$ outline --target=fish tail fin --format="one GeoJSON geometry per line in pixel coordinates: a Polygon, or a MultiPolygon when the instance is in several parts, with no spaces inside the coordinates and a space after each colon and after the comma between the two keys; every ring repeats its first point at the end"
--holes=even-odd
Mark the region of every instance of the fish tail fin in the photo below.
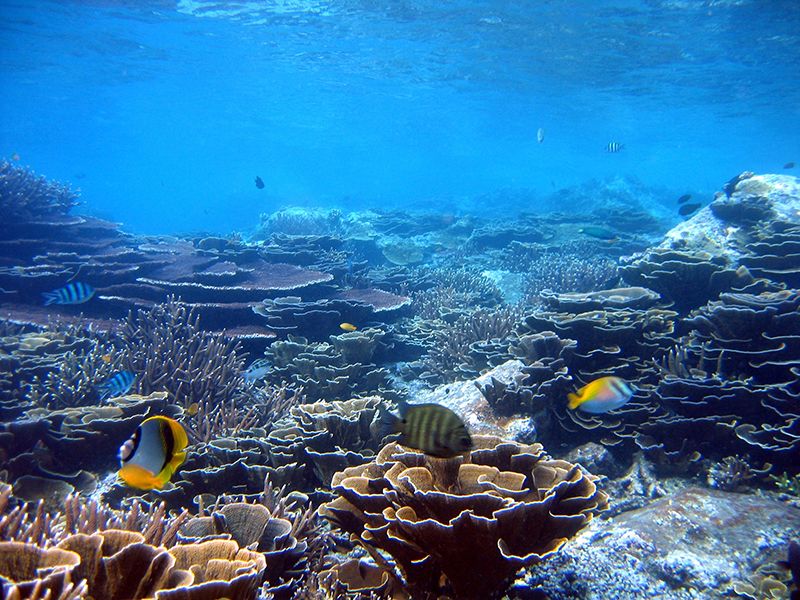
{"type": "Polygon", "coordinates": [[[567,397],[568,399],[568,408],[573,409],[577,408],[581,403],[581,397],[574,393],[569,393],[567,397]]]}
{"type": "Polygon", "coordinates": [[[53,292],[43,292],[42,295],[44,299],[44,306],[48,306],[54,303],[58,300],[58,295],[53,292]]]}
{"type": "Polygon", "coordinates": [[[399,426],[401,422],[400,418],[389,411],[384,404],[380,404],[379,413],[375,427],[375,435],[378,440],[382,440],[386,437],[395,433],[399,430],[399,426]]]}
{"type": "Polygon", "coordinates": [[[171,478],[174,473],[175,469],[171,461],[161,472],[156,475],[154,482],[154,488],[160,490],[169,482],[171,478]]]}

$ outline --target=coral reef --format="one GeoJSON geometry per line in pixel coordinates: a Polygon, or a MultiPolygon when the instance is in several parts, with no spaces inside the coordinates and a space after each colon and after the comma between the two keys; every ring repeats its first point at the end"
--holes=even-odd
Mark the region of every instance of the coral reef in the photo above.
{"type": "Polygon", "coordinates": [[[286,340],[274,342],[265,353],[271,361],[273,377],[300,387],[308,401],[324,399],[328,400],[345,399],[388,390],[388,372],[372,362],[375,352],[386,333],[376,327],[329,336],[329,342],[310,342],[304,337],[288,335],[286,340]]]}
{"type": "Polygon", "coordinates": [[[548,459],[540,445],[522,446],[487,436],[474,436],[475,447],[466,459],[434,459],[391,443],[383,448],[373,463],[346,469],[333,477],[333,489],[339,497],[320,508],[321,514],[362,544],[376,563],[392,575],[397,568],[414,598],[433,598],[444,592],[460,598],[497,598],[505,591],[515,572],[523,566],[535,564],[550,556],[591,520],[593,514],[606,506],[606,496],[595,487],[592,477],[570,463],[548,459]]]}
{"type": "Polygon", "coordinates": [[[700,597],[712,600],[729,599],[735,582],[747,580],[762,567],[784,557],[787,543],[800,532],[800,510],[774,500],[751,495],[696,488],[690,488],[657,500],[645,507],[623,513],[609,519],[596,519],[558,554],[527,574],[519,588],[522,594],[544,594],[554,600],[571,600],[577,598],[656,598],[664,600],[687,600],[700,597]]]}
{"type": "Polygon", "coordinates": [[[137,374],[136,389],[144,393],[166,390],[174,401],[185,407],[195,403],[216,406],[233,399],[237,391],[243,384],[241,373],[244,366],[244,360],[237,344],[221,335],[207,333],[200,329],[199,318],[190,307],[173,299],[166,303],[158,305],[147,311],[142,310],[130,313],[120,334],[128,355],[125,366],[137,374]]]}
{"type": "Polygon", "coordinates": [[[50,181],[43,177],[35,175],[31,170],[15,166],[7,160],[1,160],[0,165],[0,211],[3,215],[0,236],[9,235],[14,228],[23,223],[40,221],[57,220],[66,216],[72,207],[76,206],[78,194],[71,190],[69,186],[50,181]]]}
{"type": "Polygon", "coordinates": [[[121,598],[125,599],[204,597],[256,598],[260,590],[276,598],[289,598],[300,580],[307,576],[309,563],[317,561],[325,543],[313,513],[266,482],[262,493],[252,500],[226,498],[193,517],[185,510],[174,516],[168,514],[163,503],[146,510],[137,500],[124,512],[74,496],[67,497],[62,511],[45,512],[41,504],[19,503],[13,507],[10,486],[0,493],[0,575],[4,581],[4,593],[24,597],[37,587],[49,589],[53,595],[74,593],[74,597],[121,598]]]}

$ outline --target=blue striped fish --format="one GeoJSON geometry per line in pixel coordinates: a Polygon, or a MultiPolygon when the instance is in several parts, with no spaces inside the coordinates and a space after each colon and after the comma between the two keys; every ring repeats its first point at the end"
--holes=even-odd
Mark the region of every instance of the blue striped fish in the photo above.
{"type": "Polygon", "coordinates": [[[132,387],[136,377],[134,373],[130,371],[120,371],[104,382],[97,387],[101,400],[126,394],[132,387]]]}
{"type": "Polygon", "coordinates": [[[606,145],[606,151],[610,153],[617,153],[624,149],[624,144],[612,141],[606,145]]]}
{"type": "Polygon", "coordinates": [[[94,295],[96,290],[91,285],[81,282],[72,282],[63,287],[41,295],[45,298],[44,305],[59,304],[63,305],[80,304],[84,303],[91,299],[94,295]]]}

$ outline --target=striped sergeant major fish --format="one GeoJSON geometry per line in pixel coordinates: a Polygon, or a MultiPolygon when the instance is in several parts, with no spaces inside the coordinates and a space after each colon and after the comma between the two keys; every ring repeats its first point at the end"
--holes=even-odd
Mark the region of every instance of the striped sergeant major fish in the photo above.
{"type": "Polygon", "coordinates": [[[624,144],[614,141],[610,141],[606,146],[606,151],[609,153],[617,153],[624,149],[624,144]]]}
{"type": "Polygon", "coordinates": [[[132,387],[136,377],[134,373],[130,371],[120,371],[104,382],[97,387],[98,392],[101,400],[119,396],[126,394],[132,387]]]}
{"type": "Polygon", "coordinates": [[[153,416],[144,420],[129,439],[118,449],[121,466],[117,476],[129,486],[143,490],[162,489],[186,458],[185,450],[188,444],[188,437],[184,428],[175,420],[162,416],[153,416]]]}
{"type": "Polygon", "coordinates": [[[81,282],[72,282],[63,287],[49,292],[42,294],[45,299],[44,304],[46,306],[53,304],[68,305],[85,303],[93,297],[96,291],[91,285],[81,282]]]}
{"type": "Polygon", "coordinates": [[[378,431],[381,439],[393,433],[400,433],[399,443],[404,446],[417,449],[429,455],[442,458],[450,458],[468,452],[473,447],[470,435],[463,421],[455,412],[444,406],[433,403],[410,405],[400,402],[400,417],[391,413],[383,406],[378,426],[378,431]]]}

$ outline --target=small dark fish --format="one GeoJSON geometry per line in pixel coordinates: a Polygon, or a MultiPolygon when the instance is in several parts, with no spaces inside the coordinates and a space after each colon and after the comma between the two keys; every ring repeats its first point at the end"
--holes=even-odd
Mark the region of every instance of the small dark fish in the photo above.
{"type": "Polygon", "coordinates": [[[685,204],[681,206],[678,210],[679,215],[686,216],[690,215],[703,206],[699,203],[693,203],[691,204],[685,204]]]}
{"type": "Polygon", "coordinates": [[[417,449],[429,455],[442,458],[450,458],[469,451],[473,447],[470,435],[463,421],[455,412],[444,406],[433,403],[411,405],[400,403],[400,418],[384,408],[380,416],[379,431],[381,438],[393,433],[400,433],[399,444],[417,449]]]}
{"type": "Polygon", "coordinates": [[[134,373],[130,371],[122,371],[117,373],[97,387],[101,401],[113,397],[121,396],[127,393],[132,387],[136,377],[134,373]]]}
{"type": "Polygon", "coordinates": [[[591,237],[609,241],[616,241],[620,238],[613,232],[600,226],[589,226],[578,229],[578,232],[591,237]]]}
{"type": "Polygon", "coordinates": [[[46,306],[53,304],[69,305],[74,304],[81,304],[87,302],[92,298],[96,291],[91,285],[80,282],[71,282],[65,286],[50,292],[46,292],[42,294],[45,299],[44,304],[46,306]]]}
{"type": "Polygon", "coordinates": [[[262,179],[258,176],[256,176],[255,180],[255,184],[258,189],[262,189],[266,186],[265,185],[262,179]]]}
{"type": "Polygon", "coordinates": [[[782,167],[785,169],[791,169],[795,167],[795,162],[788,162],[782,167]]]}
{"type": "Polygon", "coordinates": [[[610,141],[606,146],[606,151],[610,153],[617,153],[624,149],[624,144],[614,141],[610,141]]]}
{"type": "Polygon", "coordinates": [[[682,204],[686,202],[691,199],[692,195],[690,194],[685,194],[678,198],[677,202],[678,204],[682,204]]]}

